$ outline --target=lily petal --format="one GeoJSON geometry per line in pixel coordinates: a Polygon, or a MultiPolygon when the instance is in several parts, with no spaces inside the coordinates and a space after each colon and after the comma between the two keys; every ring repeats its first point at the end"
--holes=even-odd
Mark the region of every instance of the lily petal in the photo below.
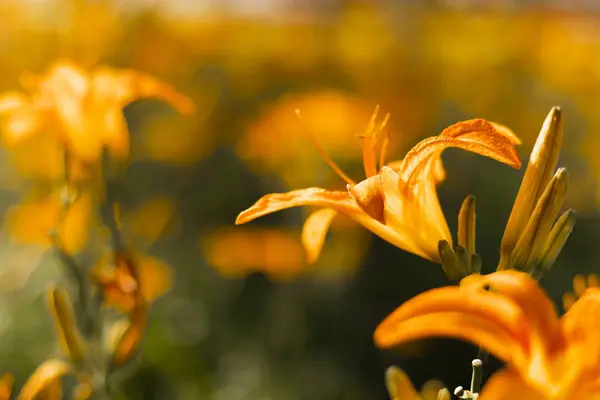
{"type": "Polygon", "coordinates": [[[524,360],[525,356],[523,347],[509,334],[505,331],[503,326],[493,323],[486,319],[458,312],[443,312],[417,316],[400,323],[393,329],[382,330],[378,328],[375,333],[375,342],[379,348],[390,348],[403,343],[426,338],[437,337],[447,337],[467,341],[485,348],[502,360],[524,360]]]}
{"type": "Polygon", "coordinates": [[[70,206],[64,219],[60,221],[59,232],[58,232],[64,247],[63,250],[69,254],[74,254],[83,249],[88,242],[90,230],[90,225],[92,225],[94,213],[94,195],[87,191],[80,194],[74,202],[70,206]]]}
{"type": "Polygon", "coordinates": [[[514,145],[518,145],[523,144],[521,140],[511,129],[504,125],[494,122],[490,122],[499,133],[503,135],[514,145]]]}
{"type": "Polygon", "coordinates": [[[99,119],[102,118],[102,121],[98,121],[97,127],[101,127],[102,131],[95,133],[102,139],[105,146],[110,151],[112,156],[119,158],[124,158],[129,155],[130,145],[130,139],[128,126],[121,108],[119,104],[111,106],[107,104],[104,110],[100,110],[95,117],[99,119]]]}
{"type": "Polygon", "coordinates": [[[508,399],[539,400],[546,400],[546,398],[530,386],[526,384],[518,374],[513,370],[508,369],[497,372],[488,380],[480,394],[480,398],[484,400],[504,400],[508,399]]]}
{"type": "Polygon", "coordinates": [[[18,397],[18,400],[32,400],[47,389],[51,385],[65,375],[70,372],[71,369],[68,363],[55,359],[51,359],[41,364],[34,372],[26,382],[21,391],[18,397]]]}
{"type": "Polygon", "coordinates": [[[175,88],[149,75],[137,71],[124,69],[118,70],[107,68],[97,68],[93,71],[92,78],[92,85],[95,96],[99,96],[99,98],[108,97],[116,99],[123,108],[133,101],[143,98],[154,98],[165,102],[170,105],[183,114],[192,114],[195,110],[195,106],[191,99],[177,91],[175,88]]]}
{"type": "Polygon", "coordinates": [[[265,215],[281,210],[299,206],[311,206],[331,208],[343,213],[350,215],[357,213],[365,214],[357,205],[348,192],[333,191],[329,191],[319,188],[308,188],[284,193],[275,193],[266,195],[261,198],[253,205],[239,214],[236,220],[236,225],[243,224],[265,215]]]}
{"type": "Polygon", "coordinates": [[[420,398],[410,379],[403,370],[395,366],[387,368],[386,375],[386,386],[391,399],[392,400],[416,400],[420,398]]]}
{"type": "Polygon", "coordinates": [[[114,350],[113,357],[113,363],[117,366],[121,366],[132,358],[135,354],[141,343],[146,326],[148,317],[148,308],[144,305],[138,304],[131,315],[130,323],[121,336],[114,350]]]}
{"type": "Polygon", "coordinates": [[[173,279],[170,267],[165,263],[153,257],[146,255],[137,255],[135,259],[137,263],[137,270],[139,282],[139,286],[144,300],[149,304],[166,293],[171,288],[173,279]]]}
{"type": "Polygon", "coordinates": [[[529,274],[517,271],[502,271],[491,274],[485,275],[472,275],[462,280],[460,287],[475,291],[480,291],[486,286],[490,286],[493,290],[508,298],[517,305],[525,314],[532,328],[536,329],[539,334],[542,338],[552,339],[549,335],[557,330],[559,322],[554,304],[533,278],[530,277],[529,274]]]}
{"type": "MultiPolygon", "coordinates": [[[[381,191],[384,195],[383,200],[384,204],[383,209],[384,215],[383,219],[396,236],[395,241],[390,241],[399,247],[434,262],[439,262],[438,246],[439,240],[446,240],[449,244],[453,241],[438,200],[435,183],[431,181],[413,186],[414,192],[410,193],[410,188],[403,182],[398,174],[390,168],[383,166],[381,173],[381,191]]],[[[436,163],[428,162],[429,168],[434,167],[436,163]]]]}
{"type": "Polygon", "coordinates": [[[600,288],[588,288],[582,296],[573,305],[561,319],[563,340],[569,343],[574,352],[573,357],[576,361],[577,365],[571,366],[570,370],[577,370],[577,375],[581,376],[596,377],[600,376],[600,367],[597,362],[600,358],[600,340],[598,340],[598,326],[600,326],[600,288]]]}
{"type": "Polygon", "coordinates": [[[4,114],[2,124],[2,141],[5,146],[13,146],[24,141],[31,137],[39,127],[41,123],[38,113],[29,99],[21,93],[10,92],[0,96],[0,114],[4,114]]]}
{"type": "Polygon", "coordinates": [[[165,197],[158,197],[150,200],[137,207],[134,212],[128,213],[123,213],[121,225],[126,231],[131,236],[145,240],[148,244],[152,244],[164,234],[171,226],[170,224],[175,216],[175,204],[172,199],[165,197]]]}
{"type": "Polygon", "coordinates": [[[381,347],[390,347],[405,341],[436,336],[455,337],[481,345],[505,360],[511,360],[522,363],[529,348],[528,325],[527,317],[515,303],[500,294],[484,291],[475,291],[452,286],[429,290],[404,303],[385,319],[376,329],[374,335],[376,344],[381,347]],[[434,322],[435,318],[440,318],[439,322],[434,322]]]}
{"type": "Polygon", "coordinates": [[[329,208],[323,208],[312,213],[306,220],[303,226],[302,235],[302,244],[306,252],[306,256],[307,262],[311,264],[315,262],[318,258],[325,242],[326,236],[332,221],[338,213],[336,210],[329,208]]]}
{"type": "Polygon", "coordinates": [[[382,223],[385,223],[384,216],[384,198],[382,190],[382,177],[379,175],[375,175],[366,179],[355,185],[347,185],[348,191],[352,197],[361,208],[365,212],[374,219],[382,223]]]}
{"type": "Polygon", "coordinates": [[[455,147],[491,158],[495,160],[506,164],[516,169],[520,168],[521,163],[515,148],[505,134],[497,131],[494,125],[482,119],[475,119],[457,123],[445,129],[439,136],[431,137],[420,142],[407,153],[399,172],[402,179],[408,182],[418,174],[419,166],[425,165],[424,161],[430,157],[439,156],[443,150],[449,147],[455,147]]]}

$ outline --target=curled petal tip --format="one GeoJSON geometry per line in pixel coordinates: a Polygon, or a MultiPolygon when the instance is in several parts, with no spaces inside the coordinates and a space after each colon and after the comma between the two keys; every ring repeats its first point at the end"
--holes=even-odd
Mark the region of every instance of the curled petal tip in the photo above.
{"type": "Polygon", "coordinates": [[[246,222],[247,222],[244,216],[244,212],[242,212],[236,217],[235,224],[236,225],[240,225],[245,223],[246,222]]]}

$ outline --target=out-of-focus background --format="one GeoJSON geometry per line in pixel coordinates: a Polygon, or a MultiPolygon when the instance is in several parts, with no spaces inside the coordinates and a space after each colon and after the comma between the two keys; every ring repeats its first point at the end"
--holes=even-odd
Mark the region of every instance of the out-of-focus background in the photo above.
{"type": "MultiPolygon", "coordinates": [[[[468,384],[475,348],[453,341],[436,341],[399,352],[379,351],[372,344],[372,333],[377,324],[400,303],[425,289],[448,284],[441,267],[399,250],[342,217],[335,221],[319,262],[308,267],[300,241],[300,229],[309,209],[290,209],[242,226],[233,226],[237,214],[264,194],[313,186],[342,189],[344,184],[320,157],[294,111],[300,108],[304,124],[314,131],[325,151],[353,177],[362,178],[360,141],[354,136],[364,130],[376,105],[391,113],[391,157],[397,160],[420,139],[438,134],[444,127],[461,120],[481,117],[510,126],[524,141],[518,150],[525,164],[544,117],[553,105],[562,105],[565,124],[564,148],[559,164],[568,167],[571,181],[566,205],[579,213],[575,229],[553,270],[541,281],[555,299],[571,287],[572,275],[600,270],[600,10],[594,1],[499,0],[482,2],[463,0],[413,1],[287,0],[79,0],[5,0],[0,3],[0,91],[18,90],[23,71],[39,73],[55,59],[68,57],[88,66],[100,64],[137,69],[158,76],[193,98],[199,109],[193,118],[184,118],[159,103],[141,100],[125,110],[134,146],[124,202],[131,208],[158,195],[173,200],[179,223],[172,232],[146,250],[170,263],[177,279],[171,292],[155,304],[140,360],[122,385],[130,399],[292,400],[297,399],[385,399],[384,369],[394,363],[404,368],[418,386],[429,378],[439,378],[451,388],[468,384]]],[[[57,351],[44,301],[44,290],[62,274],[52,255],[15,243],[5,229],[0,239],[0,370],[14,371],[19,385],[42,360],[57,351]]],[[[468,193],[477,196],[477,247],[488,273],[497,266],[499,242],[523,173],[487,159],[451,149],[443,155],[448,174],[440,189],[440,200],[453,233],[460,203],[468,193]]],[[[23,182],[3,152],[0,205],[5,211],[22,196],[23,182]]],[[[33,169],[41,153],[32,152],[19,159],[33,169]]]]}

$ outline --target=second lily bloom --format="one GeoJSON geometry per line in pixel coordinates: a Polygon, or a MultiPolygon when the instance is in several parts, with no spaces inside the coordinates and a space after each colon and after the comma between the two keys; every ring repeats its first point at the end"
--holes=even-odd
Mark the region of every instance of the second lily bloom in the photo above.
{"type": "Polygon", "coordinates": [[[452,244],[452,238],[437,196],[437,185],[446,177],[440,154],[447,148],[455,147],[488,157],[518,169],[522,165],[514,146],[520,141],[509,129],[482,119],[463,121],[446,128],[440,135],[428,138],[420,142],[407,153],[403,160],[386,163],[387,132],[385,128],[389,115],[382,121],[378,123],[376,110],[363,138],[363,158],[367,178],[356,184],[318,147],[319,152],[347,184],[347,191],[329,191],[318,187],[265,195],[237,217],[236,224],[242,224],[270,213],[297,206],[312,206],[320,208],[311,214],[304,224],[302,239],[307,252],[307,260],[312,263],[318,258],[332,219],[339,213],[347,215],[377,235],[400,248],[434,262],[439,262],[438,243],[442,239],[452,244]]]}

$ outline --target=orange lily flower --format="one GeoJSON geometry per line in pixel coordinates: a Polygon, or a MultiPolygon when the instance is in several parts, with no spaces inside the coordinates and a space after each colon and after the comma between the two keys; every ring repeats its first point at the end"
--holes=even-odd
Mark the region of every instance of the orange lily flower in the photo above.
{"type": "Polygon", "coordinates": [[[379,347],[388,348],[408,341],[431,337],[449,337],[469,341],[486,349],[507,364],[506,368],[492,377],[482,391],[481,398],[487,400],[520,398],[533,400],[584,399],[600,399],[600,338],[597,331],[600,326],[600,288],[589,288],[562,318],[558,318],[554,305],[535,280],[526,273],[506,270],[484,276],[472,275],[462,280],[460,287],[455,286],[433,289],[419,295],[403,304],[382,322],[375,331],[374,340],[379,347]]]}
{"type": "Polygon", "coordinates": [[[191,113],[195,109],[192,101],[178,92],[172,87],[151,76],[132,70],[97,67],[89,72],[71,61],[61,60],[54,63],[40,76],[23,75],[22,84],[29,93],[11,92],[0,95],[0,113],[5,115],[2,127],[2,140],[5,145],[15,145],[27,140],[37,133],[54,134],[57,140],[66,145],[71,155],[84,163],[93,163],[98,161],[104,147],[108,148],[112,155],[123,158],[129,154],[129,135],[122,109],[130,103],[140,98],[156,98],[166,102],[184,114],[191,113]]]}
{"type": "Polygon", "coordinates": [[[455,147],[489,157],[518,169],[521,163],[514,147],[519,139],[507,128],[479,119],[460,122],[445,129],[440,135],[423,140],[410,150],[402,161],[385,164],[387,142],[385,128],[389,115],[383,121],[377,122],[377,108],[368,126],[363,143],[363,162],[367,179],[356,184],[326,155],[312,135],[318,150],[325,160],[347,184],[347,191],[330,191],[319,188],[310,188],[266,195],[237,217],[236,224],[242,224],[262,216],[284,209],[300,206],[314,206],[320,208],[308,217],[303,228],[302,241],[307,253],[307,260],[312,263],[317,259],[324,243],[326,234],[333,218],[339,213],[347,215],[377,235],[400,248],[435,262],[439,262],[438,243],[442,239],[452,243],[451,235],[437,197],[436,187],[446,176],[441,160],[441,154],[445,148],[455,147]]]}

